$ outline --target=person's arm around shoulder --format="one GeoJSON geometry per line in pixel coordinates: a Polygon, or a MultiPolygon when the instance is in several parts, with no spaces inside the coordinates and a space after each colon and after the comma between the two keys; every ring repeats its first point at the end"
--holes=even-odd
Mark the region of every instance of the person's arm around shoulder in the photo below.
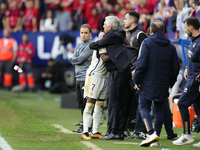
{"type": "Polygon", "coordinates": [[[89,47],[89,45],[87,45],[79,56],[76,56],[74,53],[74,56],[69,59],[70,63],[74,65],[80,65],[86,61],[87,61],[87,59],[91,56],[93,52],[89,47]]]}
{"type": "Polygon", "coordinates": [[[113,41],[112,43],[113,39],[111,34],[110,33],[110,32],[109,32],[105,33],[105,34],[102,39],[95,42],[90,43],[89,45],[90,49],[97,50],[97,49],[105,47],[109,45],[112,45],[113,41]]]}

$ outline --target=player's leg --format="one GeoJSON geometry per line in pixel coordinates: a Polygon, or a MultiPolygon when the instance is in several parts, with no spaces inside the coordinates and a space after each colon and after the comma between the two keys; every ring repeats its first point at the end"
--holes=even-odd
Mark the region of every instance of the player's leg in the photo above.
{"type": "Polygon", "coordinates": [[[183,145],[188,144],[193,142],[194,140],[191,134],[190,129],[190,122],[188,108],[190,106],[194,103],[196,99],[198,99],[200,94],[199,93],[198,89],[199,87],[199,83],[193,79],[189,79],[187,83],[181,96],[178,102],[178,106],[180,111],[181,116],[183,125],[183,132],[182,136],[178,139],[174,141],[173,140],[173,144],[178,145],[183,145]]]}
{"type": "Polygon", "coordinates": [[[97,138],[98,139],[102,137],[104,137],[99,133],[99,129],[102,115],[103,109],[103,107],[105,99],[98,99],[100,100],[96,101],[94,109],[93,118],[93,127],[92,136],[90,137],[95,138],[97,138]]]}
{"type": "Polygon", "coordinates": [[[96,100],[97,99],[93,99],[88,97],[87,100],[85,108],[83,114],[83,130],[82,139],[91,139],[91,136],[90,138],[88,131],[89,133],[89,127],[91,127],[92,115],[91,116],[96,100]]]}

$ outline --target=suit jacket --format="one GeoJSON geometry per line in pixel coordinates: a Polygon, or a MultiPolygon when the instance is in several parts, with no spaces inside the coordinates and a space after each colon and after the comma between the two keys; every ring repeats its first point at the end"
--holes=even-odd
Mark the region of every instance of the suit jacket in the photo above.
{"type": "MultiPolygon", "coordinates": [[[[99,48],[106,47],[108,57],[110,58],[114,65],[119,71],[120,72],[124,72],[129,66],[131,61],[133,57],[137,55],[137,50],[131,47],[125,46],[125,41],[124,39],[126,38],[125,31],[121,30],[110,30],[112,31],[108,31],[101,40],[94,42],[89,45],[91,49],[96,49],[98,50],[99,48]]],[[[107,69],[110,70],[110,68],[107,69]]]]}
{"type": "Polygon", "coordinates": [[[176,81],[178,73],[179,73],[179,64],[176,49],[165,36],[163,32],[159,31],[154,34],[150,36],[146,39],[144,40],[139,53],[139,58],[137,62],[137,64],[134,76],[134,81],[133,79],[134,84],[140,84],[140,90],[136,92],[141,96],[149,100],[154,101],[163,101],[167,99],[169,94],[168,90],[170,85],[170,87],[172,87],[176,81]]]}

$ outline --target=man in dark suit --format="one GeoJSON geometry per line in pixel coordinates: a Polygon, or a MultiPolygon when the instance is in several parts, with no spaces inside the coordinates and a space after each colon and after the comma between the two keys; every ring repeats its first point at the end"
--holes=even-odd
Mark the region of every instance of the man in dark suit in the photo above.
{"type": "Polygon", "coordinates": [[[177,53],[175,48],[165,36],[163,31],[164,27],[163,22],[157,20],[150,25],[150,36],[144,40],[140,50],[139,57],[138,59],[133,81],[138,91],[137,92],[139,95],[139,109],[147,131],[147,138],[141,142],[140,146],[149,146],[152,142],[160,140],[158,136],[160,133],[164,119],[164,112],[165,104],[168,99],[169,93],[168,88],[173,86],[176,80],[179,70],[179,65],[177,53]],[[154,101],[155,113],[155,132],[152,126],[152,120],[150,114],[150,108],[153,100],[154,101]]]}
{"type": "MultiPolygon", "coordinates": [[[[106,47],[107,51],[107,55],[103,55],[100,57],[108,57],[111,59],[110,60],[106,62],[106,66],[109,73],[109,97],[108,112],[109,114],[107,130],[108,135],[100,139],[107,140],[123,140],[124,138],[123,132],[124,132],[126,125],[127,116],[128,111],[128,107],[126,102],[128,99],[130,91],[130,86],[129,82],[131,79],[131,75],[130,66],[129,68],[130,61],[125,58],[127,55],[126,51],[127,52],[122,45],[125,44],[125,31],[121,30],[117,30],[119,29],[120,22],[119,19],[115,16],[108,16],[105,18],[104,27],[105,34],[104,36],[101,40],[94,42],[89,45],[91,49],[98,49],[104,47],[106,47]]],[[[101,59],[105,60],[104,58],[101,59]]]]}

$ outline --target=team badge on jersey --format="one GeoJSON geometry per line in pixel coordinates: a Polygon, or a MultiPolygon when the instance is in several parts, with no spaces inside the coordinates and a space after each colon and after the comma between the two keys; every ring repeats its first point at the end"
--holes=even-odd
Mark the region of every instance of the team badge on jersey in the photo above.
{"type": "Polygon", "coordinates": [[[188,51],[188,56],[190,59],[193,54],[193,52],[189,50],[188,51]]]}
{"type": "Polygon", "coordinates": [[[184,93],[187,93],[188,89],[186,87],[184,90],[184,93]]]}

